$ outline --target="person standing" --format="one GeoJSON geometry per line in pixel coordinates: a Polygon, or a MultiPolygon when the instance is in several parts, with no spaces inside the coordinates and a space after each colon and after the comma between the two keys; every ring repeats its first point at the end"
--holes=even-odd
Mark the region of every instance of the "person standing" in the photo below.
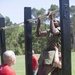
{"type": "Polygon", "coordinates": [[[36,75],[37,74],[38,66],[38,59],[34,54],[34,50],[32,50],[32,65],[33,71],[33,75],[36,75]]]}
{"type": "Polygon", "coordinates": [[[15,71],[10,67],[16,63],[16,57],[14,52],[10,50],[7,51],[6,50],[3,54],[3,59],[4,63],[1,65],[0,66],[0,75],[16,75],[15,71]]]}

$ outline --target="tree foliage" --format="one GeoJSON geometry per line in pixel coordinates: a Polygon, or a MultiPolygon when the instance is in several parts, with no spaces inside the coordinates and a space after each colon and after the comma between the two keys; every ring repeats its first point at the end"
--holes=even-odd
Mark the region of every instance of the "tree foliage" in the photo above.
{"type": "MultiPolygon", "coordinates": [[[[12,29],[5,30],[5,32],[6,36],[5,34],[6,40],[6,49],[8,50],[12,49],[10,50],[14,50],[14,51],[17,55],[22,54],[26,53],[25,52],[25,44],[24,31],[24,27],[22,26],[18,26],[12,29]]],[[[36,32],[37,22],[33,22],[35,23],[31,23],[33,24],[32,27],[32,49],[36,50],[35,51],[35,53],[40,53],[46,45],[46,38],[44,37],[42,38],[41,36],[40,38],[36,37],[36,32]]],[[[71,22],[71,31],[72,39],[74,35],[75,38],[75,35],[72,33],[74,33],[74,29],[72,28],[75,28],[75,14],[74,16],[75,12],[75,6],[74,5],[70,7],[71,22]]],[[[42,15],[46,14],[46,10],[43,8],[39,9],[39,10],[35,8],[32,8],[32,17],[34,18],[39,16],[42,15]]],[[[6,16],[5,19],[5,26],[9,26],[16,25],[16,22],[14,25],[11,21],[10,18],[6,16]]],[[[46,30],[50,27],[48,26],[50,25],[46,24],[45,20],[43,21],[41,21],[41,30],[46,30]]],[[[60,8],[56,5],[52,4],[48,10],[48,11],[52,11],[57,9],[60,8]]],[[[56,16],[54,17],[60,17],[59,13],[58,16],[54,15],[56,16]]],[[[2,17],[4,16],[0,14],[0,17],[2,17]]],[[[56,14],[60,12],[56,12],[55,14],[56,14]]],[[[48,22],[49,24],[49,21],[47,21],[48,22]]],[[[74,39],[71,40],[73,41],[74,39]]]]}

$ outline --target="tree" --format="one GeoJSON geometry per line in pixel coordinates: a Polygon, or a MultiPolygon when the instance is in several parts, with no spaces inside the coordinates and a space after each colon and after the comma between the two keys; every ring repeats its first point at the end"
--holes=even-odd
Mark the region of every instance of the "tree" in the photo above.
{"type": "Polygon", "coordinates": [[[71,16],[75,15],[75,6],[73,4],[70,8],[70,14],[71,16]]]}
{"type": "MultiPolygon", "coordinates": [[[[49,11],[53,11],[59,9],[59,7],[57,5],[53,4],[52,4],[48,10],[49,11]]],[[[56,11],[53,15],[53,17],[59,17],[60,16],[59,11],[56,11]]]]}
{"type": "Polygon", "coordinates": [[[33,8],[32,11],[32,15],[34,18],[39,16],[45,14],[46,10],[43,8],[42,8],[39,10],[35,8],[33,8]]]}
{"type": "Polygon", "coordinates": [[[0,18],[4,17],[2,16],[4,15],[0,14],[0,18]]]}
{"type": "Polygon", "coordinates": [[[58,9],[58,6],[53,4],[52,4],[48,10],[50,11],[54,11],[54,10],[58,9]]]}
{"type": "Polygon", "coordinates": [[[71,20],[71,36],[72,44],[72,48],[75,48],[75,28],[74,30],[75,26],[75,15],[72,16],[70,22],[71,20]]]}
{"type": "Polygon", "coordinates": [[[11,26],[13,24],[10,20],[10,18],[6,16],[5,19],[5,26],[11,26]]]}

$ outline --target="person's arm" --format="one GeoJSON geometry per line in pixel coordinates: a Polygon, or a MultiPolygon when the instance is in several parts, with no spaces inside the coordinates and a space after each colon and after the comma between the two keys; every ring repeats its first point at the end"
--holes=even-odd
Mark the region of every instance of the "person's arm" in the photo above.
{"type": "Polygon", "coordinates": [[[35,36],[40,37],[42,37],[46,36],[47,32],[48,31],[41,31],[40,28],[40,19],[38,17],[38,21],[36,33],[37,35],[35,36]]]}
{"type": "Polygon", "coordinates": [[[54,61],[55,65],[59,68],[62,68],[62,63],[60,58],[59,57],[59,52],[57,46],[54,46],[55,50],[55,54],[54,61]]]}
{"type": "Polygon", "coordinates": [[[52,15],[49,15],[50,21],[50,30],[52,34],[59,34],[60,33],[58,29],[56,28],[54,24],[53,17],[52,15]]]}

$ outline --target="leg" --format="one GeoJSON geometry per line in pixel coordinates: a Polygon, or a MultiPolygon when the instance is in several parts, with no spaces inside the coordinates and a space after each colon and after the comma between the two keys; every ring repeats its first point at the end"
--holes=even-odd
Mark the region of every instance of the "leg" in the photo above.
{"type": "Polygon", "coordinates": [[[51,75],[62,75],[62,70],[59,68],[55,68],[51,73],[51,75]]]}
{"type": "Polygon", "coordinates": [[[38,69],[37,75],[42,75],[44,64],[43,52],[42,51],[38,61],[39,64],[38,69]]]}
{"type": "Polygon", "coordinates": [[[37,75],[42,75],[43,70],[43,66],[41,65],[40,64],[38,70],[37,75]]]}
{"type": "Polygon", "coordinates": [[[57,68],[55,68],[51,73],[51,75],[58,75],[57,72],[57,68]]]}
{"type": "Polygon", "coordinates": [[[53,69],[54,68],[50,65],[45,65],[43,69],[43,74],[41,75],[48,75],[53,69]]]}

